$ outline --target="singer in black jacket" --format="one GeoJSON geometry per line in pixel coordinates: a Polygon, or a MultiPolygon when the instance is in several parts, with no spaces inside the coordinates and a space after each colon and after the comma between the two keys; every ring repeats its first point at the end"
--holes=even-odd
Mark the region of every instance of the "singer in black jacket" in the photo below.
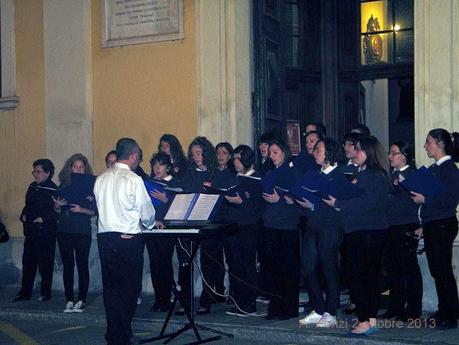
{"type": "Polygon", "coordinates": [[[52,162],[48,159],[38,159],[33,164],[33,169],[32,173],[35,181],[30,184],[26,194],[25,205],[20,218],[23,224],[24,234],[25,238],[22,262],[22,282],[20,292],[10,300],[13,302],[30,299],[32,294],[37,267],[42,278],[41,280],[39,301],[45,301],[51,298],[51,290],[53,275],[56,240],[57,217],[54,211],[54,203],[52,198],[56,196],[57,186],[51,181],[54,174],[55,168],[52,162]]]}
{"type": "Polygon", "coordinates": [[[421,194],[412,192],[412,200],[421,206],[421,216],[426,254],[431,274],[435,281],[438,303],[438,311],[429,318],[433,325],[441,329],[457,328],[457,319],[459,315],[459,301],[457,288],[452,266],[452,252],[453,244],[458,232],[458,222],[456,216],[456,209],[459,199],[459,172],[454,162],[459,160],[458,153],[459,142],[457,133],[450,134],[446,129],[438,128],[430,131],[426,139],[424,147],[429,158],[433,158],[436,162],[428,168],[445,187],[445,191],[435,196],[425,196],[421,194]]]}
{"type": "Polygon", "coordinates": [[[421,228],[418,212],[419,206],[411,200],[411,195],[401,187],[401,183],[415,172],[414,162],[411,148],[406,142],[398,141],[391,145],[388,157],[391,167],[391,191],[389,195],[389,202],[387,208],[387,213],[389,224],[388,240],[386,246],[384,261],[388,273],[390,288],[389,306],[383,317],[388,318],[397,317],[398,320],[406,321],[420,317],[422,310],[422,277],[417,257],[417,250],[421,228]]]}

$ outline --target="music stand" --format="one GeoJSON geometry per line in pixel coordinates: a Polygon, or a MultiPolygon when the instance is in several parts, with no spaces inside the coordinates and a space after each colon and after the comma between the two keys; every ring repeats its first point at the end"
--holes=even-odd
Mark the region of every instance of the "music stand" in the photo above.
{"type": "Polygon", "coordinates": [[[174,298],[160,332],[159,336],[153,337],[139,341],[139,344],[143,344],[156,341],[156,340],[167,339],[163,342],[165,345],[189,329],[193,329],[197,341],[188,344],[201,344],[221,339],[222,335],[230,338],[234,338],[234,335],[197,324],[195,321],[194,300],[194,259],[202,239],[200,237],[196,237],[196,239],[191,239],[190,245],[191,249],[190,258],[186,261],[190,268],[190,299],[189,308],[184,308],[186,316],[188,320],[181,328],[174,332],[165,334],[165,332],[171,317],[174,312],[177,302],[180,302],[182,306],[186,306],[187,304],[181,291],[178,291],[175,282],[173,282],[172,290],[174,294],[174,298]],[[200,335],[199,330],[210,331],[218,335],[212,337],[203,339],[200,335]]]}

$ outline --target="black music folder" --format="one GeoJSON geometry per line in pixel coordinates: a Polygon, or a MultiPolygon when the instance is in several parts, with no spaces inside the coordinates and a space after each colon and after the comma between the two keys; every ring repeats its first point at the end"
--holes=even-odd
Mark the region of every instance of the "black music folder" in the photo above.
{"type": "Polygon", "coordinates": [[[234,196],[236,195],[238,185],[233,185],[233,186],[226,188],[219,188],[211,186],[203,186],[206,192],[213,194],[218,194],[234,196]]]}
{"type": "Polygon", "coordinates": [[[236,190],[241,197],[242,199],[246,199],[246,193],[247,193],[253,197],[254,196],[259,196],[263,193],[262,186],[261,177],[254,176],[238,175],[238,182],[239,182],[238,186],[236,190]]]}
{"type": "Polygon", "coordinates": [[[227,188],[218,188],[210,186],[206,186],[205,190],[210,193],[226,195],[233,197],[238,194],[242,199],[247,199],[246,193],[252,196],[262,195],[262,186],[261,177],[241,175],[237,175],[237,184],[227,188]]]}
{"type": "Polygon", "coordinates": [[[263,193],[272,194],[274,193],[274,188],[280,194],[287,194],[294,185],[295,183],[294,179],[292,176],[290,164],[284,164],[269,173],[261,179],[262,189],[263,193]]]}
{"type": "Polygon", "coordinates": [[[89,174],[85,174],[71,173],[71,180],[70,184],[63,188],[57,193],[59,197],[66,200],[69,206],[72,204],[76,204],[83,207],[87,207],[88,201],[88,196],[92,196],[95,182],[97,177],[93,175],[89,174]]]}
{"type": "Polygon", "coordinates": [[[179,193],[183,192],[183,189],[181,188],[174,187],[170,187],[165,183],[151,179],[146,179],[148,180],[144,180],[144,184],[154,206],[158,206],[162,204],[163,203],[159,200],[150,195],[150,192],[155,191],[163,193],[165,193],[169,200],[173,198],[175,193],[179,193]]]}
{"type": "Polygon", "coordinates": [[[412,174],[400,181],[399,185],[408,192],[414,192],[419,193],[425,196],[436,196],[442,194],[446,192],[446,188],[443,183],[424,166],[423,166],[418,169],[412,174]]]}
{"type": "Polygon", "coordinates": [[[339,200],[348,200],[357,197],[362,194],[362,190],[352,183],[343,175],[338,175],[330,179],[316,171],[312,170],[308,170],[294,187],[291,192],[297,199],[302,200],[303,197],[313,203],[317,203],[322,201],[322,199],[328,199],[329,194],[339,200]]]}

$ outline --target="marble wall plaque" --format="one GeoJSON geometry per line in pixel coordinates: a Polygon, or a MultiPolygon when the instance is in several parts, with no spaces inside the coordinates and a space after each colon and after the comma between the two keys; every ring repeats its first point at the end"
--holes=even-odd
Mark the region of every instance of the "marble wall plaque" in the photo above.
{"type": "Polygon", "coordinates": [[[101,0],[102,26],[102,47],[112,47],[161,41],[184,39],[183,18],[183,0],[101,0]]]}

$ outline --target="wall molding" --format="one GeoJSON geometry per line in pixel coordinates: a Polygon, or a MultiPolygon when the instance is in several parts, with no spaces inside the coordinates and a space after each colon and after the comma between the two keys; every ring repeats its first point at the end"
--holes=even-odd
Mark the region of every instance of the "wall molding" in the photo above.
{"type": "Polygon", "coordinates": [[[196,0],[196,26],[197,36],[196,40],[197,62],[197,98],[198,135],[205,135],[215,144],[221,141],[228,141],[235,145],[242,143],[248,144],[252,143],[253,127],[251,108],[252,74],[252,35],[251,2],[244,0],[196,0]]]}
{"type": "Polygon", "coordinates": [[[47,155],[55,164],[57,172],[62,167],[66,159],[71,155],[78,152],[83,153],[92,163],[93,159],[92,81],[91,13],[91,0],[69,1],[44,0],[43,5],[44,40],[45,93],[46,145],[47,155]]]}
{"type": "Polygon", "coordinates": [[[19,99],[16,95],[16,77],[15,36],[15,21],[14,0],[0,0],[0,15],[1,51],[1,83],[0,106],[0,111],[14,110],[17,106],[19,102],[19,99]]]}

